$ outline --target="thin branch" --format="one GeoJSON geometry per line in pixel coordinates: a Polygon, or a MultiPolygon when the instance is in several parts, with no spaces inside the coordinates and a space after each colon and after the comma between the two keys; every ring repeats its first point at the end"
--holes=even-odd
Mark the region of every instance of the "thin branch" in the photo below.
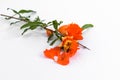
{"type": "Polygon", "coordinates": [[[27,22],[27,20],[19,18],[17,18],[13,16],[9,16],[4,14],[0,14],[0,16],[2,16],[15,19],[22,21],[27,22]]]}
{"type": "MultiPolygon", "coordinates": [[[[0,14],[0,16],[2,16],[14,19],[26,22],[29,22],[27,20],[19,18],[16,17],[3,14],[0,14]]],[[[84,48],[90,50],[89,48],[80,43],[79,44],[84,48]]],[[[45,30],[48,30],[48,28],[44,27],[45,30]]],[[[54,31],[53,31],[54,33],[56,32],[54,31]]],[[[57,37],[58,37],[58,36],[57,35],[57,37]]]]}
{"type": "Polygon", "coordinates": [[[84,45],[80,43],[79,44],[84,48],[90,50],[89,48],[84,45]]]}
{"type": "MultiPolygon", "coordinates": [[[[14,19],[19,20],[25,22],[29,22],[27,20],[19,18],[16,17],[3,14],[0,14],[0,16],[2,16],[14,19]]],[[[45,27],[44,27],[45,30],[49,29],[45,27]]]]}

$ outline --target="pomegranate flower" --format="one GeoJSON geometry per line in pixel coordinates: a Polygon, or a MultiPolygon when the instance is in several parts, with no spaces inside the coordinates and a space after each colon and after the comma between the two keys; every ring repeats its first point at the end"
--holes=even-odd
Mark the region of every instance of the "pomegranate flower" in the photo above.
{"type": "Polygon", "coordinates": [[[44,55],[49,58],[52,59],[59,64],[63,65],[67,65],[69,62],[69,58],[75,55],[75,54],[78,49],[79,44],[78,43],[76,40],[74,40],[72,36],[65,36],[67,37],[63,37],[62,40],[61,44],[59,46],[49,49],[51,50],[46,49],[44,52],[44,55]]]}
{"type": "Polygon", "coordinates": [[[72,23],[70,24],[61,26],[58,31],[63,35],[66,36],[73,36],[73,39],[78,40],[82,40],[83,39],[82,34],[82,28],[79,28],[81,27],[77,24],[72,23]]]}

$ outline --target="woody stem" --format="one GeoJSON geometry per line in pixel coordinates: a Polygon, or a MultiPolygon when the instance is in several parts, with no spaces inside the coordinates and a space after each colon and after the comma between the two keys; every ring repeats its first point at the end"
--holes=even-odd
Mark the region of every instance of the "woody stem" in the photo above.
{"type": "Polygon", "coordinates": [[[89,48],[84,45],[80,43],[79,44],[84,48],[90,50],[89,48]]]}
{"type": "Polygon", "coordinates": [[[0,14],[0,16],[2,16],[15,19],[22,21],[27,22],[25,19],[17,18],[13,16],[9,16],[4,14],[0,14]]]}
{"type": "MultiPolygon", "coordinates": [[[[15,19],[18,20],[25,22],[29,22],[27,20],[19,18],[16,17],[3,14],[0,14],[0,16],[2,16],[15,19]]],[[[79,44],[84,48],[90,50],[89,48],[80,43],[79,44]]],[[[45,30],[49,29],[45,27],[44,27],[45,30]]]]}
{"type": "MultiPolygon", "coordinates": [[[[4,16],[5,17],[14,19],[19,20],[25,22],[29,22],[27,20],[19,18],[16,17],[3,14],[0,14],[0,16],[4,16]]],[[[48,28],[44,27],[45,30],[48,30],[48,28]]]]}
{"type": "MultiPolygon", "coordinates": [[[[18,18],[16,17],[3,14],[0,14],[0,16],[4,16],[5,17],[14,19],[19,20],[25,22],[29,22],[27,20],[20,18],[18,18]]],[[[41,27],[46,30],[49,30],[53,31],[58,38],[61,39],[60,36],[59,37],[57,32],[50,29],[46,27],[41,27]]]]}

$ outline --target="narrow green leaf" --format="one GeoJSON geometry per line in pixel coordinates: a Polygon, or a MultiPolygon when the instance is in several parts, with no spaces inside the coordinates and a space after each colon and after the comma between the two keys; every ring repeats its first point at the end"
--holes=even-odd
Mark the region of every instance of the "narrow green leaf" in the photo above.
{"type": "Polygon", "coordinates": [[[52,22],[48,22],[47,24],[52,24],[52,22]]]}
{"type": "Polygon", "coordinates": [[[64,22],[62,21],[60,21],[59,24],[60,25],[64,22]]]}
{"type": "Polygon", "coordinates": [[[30,29],[28,28],[24,30],[22,34],[22,35],[30,29]]]}
{"type": "Polygon", "coordinates": [[[22,29],[30,26],[30,22],[27,23],[23,25],[22,25],[20,29],[22,29]]]}
{"type": "Polygon", "coordinates": [[[34,26],[30,26],[30,29],[33,30],[37,28],[37,26],[35,24],[34,26]]]}
{"type": "Polygon", "coordinates": [[[57,30],[58,29],[58,25],[59,25],[57,21],[58,20],[53,20],[55,21],[52,21],[54,29],[57,30]]]}
{"type": "Polygon", "coordinates": [[[62,40],[62,35],[57,31],[54,32],[56,36],[59,40],[62,40]]]}
{"type": "Polygon", "coordinates": [[[34,22],[39,22],[40,20],[39,16],[36,18],[35,18],[34,22]]]}
{"type": "Polygon", "coordinates": [[[53,38],[53,34],[51,34],[48,38],[47,42],[48,42],[53,38]]]}
{"type": "Polygon", "coordinates": [[[22,21],[18,21],[10,23],[10,25],[11,25],[15,24],[22,21]]]}
{"type": "Polygon", "coordinates": [[[48,25],[46,23],[42,23],[39,25],[43,28],[47,27],[48,25]]]}
{"type": "Polygon", "coordinates": [[[23,9],[21,10],[17,13],[21,13],[21,14],[25,13],[36,12],[32,10],[25,10],[23,9]]]}
{"type": "Polygon", "coordinates": [[[28,16],[26,17],[20,16],[20,18],[28,22],[30,22],[30,20],[28,16]]]}
{"type": "Polygon", "coordinates": [[[10,17],[5,17],[6,21],[7,20],[13,19],[10,17]]]}
{"type": "Polygon", "coordinates": [[[59,39],[57,38],[53,40],[50,44],[51,45],[52,45],[59,39]]]}
{"type": "Polygon", "coordinates": [[[20,29],[26,28],[32,26],[39,26],[40,24],[40,22],[29,22],[27,23],[22,26],[21,27],[20,29]]]}
{"type": "Polygon", "coordinates": [[[93,25],[91,24],[86,24],[82,26],[83,31],[84,30],[88,28],[93,27],[93,25]]]}
{"type": "Polygon", "coordinates": [[[48,26],[52,26],[53,25],[52,22],[48,22],[47,25],[48,26]]]}
{"type": "Polygon", "coordinates": [[[19,12],[13,9],[9,8],[6,9],[9,10],[9,9],[13,11],[15,14],[16,16],[16,14],[20,16],[18,17],[21,18],[22,17],[20,13],[19,15],[19,12]]]}
{"type": "Polygon", "coordinates": [[[17,14],[19,13],[15,10],[10,8],[7,8],[8,11],[9,9],[13,11],[13,12],[17,14]]]}

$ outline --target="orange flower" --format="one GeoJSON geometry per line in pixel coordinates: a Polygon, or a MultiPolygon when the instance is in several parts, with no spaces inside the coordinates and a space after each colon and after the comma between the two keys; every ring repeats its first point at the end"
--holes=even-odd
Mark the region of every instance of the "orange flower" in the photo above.
{"type": "Polygon", "coordinates": [[[63,49],[65,52],[69,53],[69,55],[71,58],[74,54],[75,56],[75,54],[78,49],[79,44],[78,44],[77,40],[74,40],[73,37],[69,36],[64,37],[62,38],[63,40],[61,44],[60,45],[63,49]]]}
{"type": "Polygon", "coordinates": [[[65,36],[68,35],[67,32],[68,25],[64,25],[60,27],[58,31],[63,35],[65,36]]]}
{"type": "Polygon", "coordinates": [[[82,34],[82,28],[80,28],[78,24],[71,23],[71,24],[61,26],[58,31],[63,35],[66,36],[74,36],[72,37],[76,40],[82,40],[83,39],[82,34]]]}
{"type": "Polygon", "coordinates": [[[53,48],[49,49],[51,50],[46,49],[44,52],[44,55],[49,58],[54,59],[54,56],[57,56],[60,52],[60,47],[57,47],[53,48]]]}
{"type": "Polygon", "coordinates": [[[44,55],[47,57],[52,59],[59,64],[63,65],[67,65],[69,62],[69,58],[75,55],[75,54],[78,49],[79,44],[78,43],[77,41],[72,38],[74,37],[68,36],[64,37],[63,36],[61,44],[58,46],[54,48],[52,48],[49,50],[46,49],[44,52],[44,55]],[[57,59],[56,61],[55,57],[56,55],[57,59]]]}

